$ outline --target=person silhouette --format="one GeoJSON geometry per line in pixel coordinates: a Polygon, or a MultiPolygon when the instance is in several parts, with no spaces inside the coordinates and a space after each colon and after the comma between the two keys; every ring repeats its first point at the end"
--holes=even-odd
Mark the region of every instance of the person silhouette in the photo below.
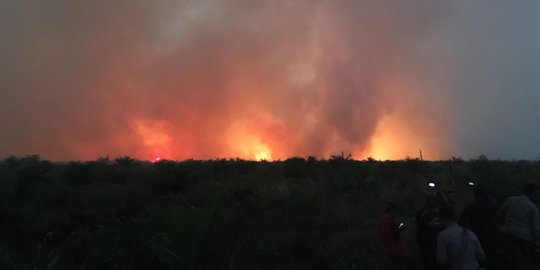
{"type": "Polygon", "coordinates": [[[456,216],[452,208],[444,207],[439,213],[439,218],[445,229],[440,232],[437,237],[437,253],[436,258],[439,269],[458,270],[475,270],[484,265],[486,260],[486,256],[481,244],[475,234],[471,231],[458,225],[455,218],[456,216]]]}
{"type": "Polygon", "coordinates": [[[439,214],[442,205],[435,196],[429,195],[431,196],[426,196],[426,201],[425,206],[418,210],[415,216],[417,225],[416,239],[419,247],[420,248],[422,263],[425,270],[437,269],[436,255],[437,235],[445,227],[440,223],[439,214]]]}
{"type": "Polygon", "coordinates": [[[535,242],[540,241],[540,214],[537,206],[533,203],[531,199],[536,193],[536,188],[534,184],[526,184],[523,190],[523,194],[516,196],[512,196],[506,199],[502,205],[500,210],[503,222],[502,227],[503,231],[509,235],[516,247],[518,247],[524,264],[527,269],[532,269],[534,249],[535,249],[535,242]]]}
{"type": "Polygon", "coordinates": [[[377,228],[386,254],[391,263],[398,269],[409,270],[418,269],[415,260],[405,252],[402,241],[402,232],[404,229],[404,223],[398,222],[396,214],[398,208],[397,204],[390,202],[386,207],[383,214],[377,218],[377,228]]]}
{"type": "Polygon", "coordinates": [[[482,185],[475,185],[473,188],[474,201],[468,204],[464,209],[458,223],[462,226],[468,228],[476,234],[484,248],[490,245],[491,239],[497,230],[495,223],[496,208],[494,203],[488,195],[485,189],[482,185]]]}

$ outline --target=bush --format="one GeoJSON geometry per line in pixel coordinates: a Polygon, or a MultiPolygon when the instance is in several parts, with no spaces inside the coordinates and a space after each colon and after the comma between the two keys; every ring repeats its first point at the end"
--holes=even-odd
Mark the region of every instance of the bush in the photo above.
{"type": "MultiPolygon", "coordinates": [[[[295,158],[274,162],[258,162],[239,160],[186,161],[182,162],[162,161],[154,164],[123,157],[114,160],[102,159],[97,161],[54,164],[34,156],[20,158],[10,157],[0,163],[0,255],[0,263],[8,269],[342,269],[385,269],[386,263],[373,222],[389,200],[399,204],[405,220],[410,225],[415,210],[423,203],[427,180],[438,179],[440,185],[452,190],[458,207],[462,207],[471,197],[466,183],[472,179],[485,185],[498,203],[506,197],[518,193],[525,182],[540,179],[540,162],[515,161],[510,162],[481,159],[466,162],[460,159],[436,162],[414,160],[378,162],[373,160],[356,161],[343,154],[327,160],[295,158]]],[[[410,230],[406,238],[413,242],[410,230]]]]}

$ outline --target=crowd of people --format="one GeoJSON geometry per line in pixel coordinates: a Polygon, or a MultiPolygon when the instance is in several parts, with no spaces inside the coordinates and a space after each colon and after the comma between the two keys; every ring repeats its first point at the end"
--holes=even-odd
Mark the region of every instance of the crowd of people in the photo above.
{"type": "Polygon", "coordinates": [[[402,237],[404,224],[399,222],[397,217],[398,207],[395,203],[389,203],[385,209],[384,214],[377,219],[377,226],[386,254],[396,269],[452,270],[501,269],[508,270],[517,269],[528,270],[539,269],[537,252],[540,247],[540,213],[538,207],[533,203],[532,199],[537,191],[534,184],[526,184],[521,195],[509,197],[502,203],[501,207],[497,207],[483,186],[471,183],[474,200],[463,209],[461,215],[457,215],[453,204],[449,199],[446,193],[437,189],[434,183],[430,183],[432,194],[426,197],[425,205],[415,213],[416,226],[416,238],[420,255],[418,259],[404,248],[402,237]]]}

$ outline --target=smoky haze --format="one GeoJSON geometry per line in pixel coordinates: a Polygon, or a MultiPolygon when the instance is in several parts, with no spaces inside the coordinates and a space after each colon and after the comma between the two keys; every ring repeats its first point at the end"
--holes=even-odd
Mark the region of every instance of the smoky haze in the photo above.
{"type": "Polygon", "coordinates": [[[428,158],[471,157],[481,154],[504,158],[535,158],[540,144],[539,129],[535,122],[540,117],[538,84],[540,80],[533,72],[539,68],[539,35],[534,26],[540,23],[537,3],[515,5],[496,1],[487,6],[460,1],[450,4],[439,1],[224,1],[122,0],[116,1],[0,0],[0,156],[36,153],[53,160],[92,159],[102,156],[128,155],[143,159],[161,157],[174,159],[236,157],[256,159],[314,155],[324,157],[344,151],[353,153],[355,157],[401,158],[416,155],[421,147],[428,158]],[[500,15],[508,20],[499,22],[500,15]]]}
{"type": "Polygon", "coordinates": [[[538,159],[540,155],[540,89],[540,77],[537,72],[540,68],[540,32],[536,29],[540,22],[540,1],[527,1],[511,2],[498,0],[485,3],[466,1],[457,1],[455,9],[447,23],[431,36],[425,52],[427,56],[440,61],[432,70],[432,74],[446,89],[448,124],[449,128],[451,155],[467,157],[477,157],[483,153],[489,158],[514,159],[538,159]]]}

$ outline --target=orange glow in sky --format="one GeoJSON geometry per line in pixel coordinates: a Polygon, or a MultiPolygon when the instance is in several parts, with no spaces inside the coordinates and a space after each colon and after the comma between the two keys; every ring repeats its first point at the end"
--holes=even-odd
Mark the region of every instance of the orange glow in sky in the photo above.
{"type": "Polygon", "coordinates": [[[399,116],[383,116],[380,120],[374,135],[372,136],[371,145],[367,155],[377,160],[398,160],[408,158],[420,158],[420,149],[423,153],[423,159],[431,160],[436,159],[443,158],[443,155],[439,152],[442,147],[438,146],[433,139],[429,139],[421,125],[417,125],[414,121],[407,121],[399,116]]]}
{"type": "MultiPolygon", "coordinates": [[[[7,4],[6,25],[16,25],[2,30],[0,55],[10,57],[0,63],[5,79],[0,78],[0,107],[5,117],[0,118],[0,156],[38,154],[53,160],[91,160],[104,156],[128,156],[147,161],[200,159],[239,158],[253,160],[282,160],[292,157],[328,158],[343,152],[356,158],[397,159],[418,157],[421,148],[426,160],[447,157],[454,141],[449,139],[453,126],[462,123],[451,119],[451,102],[470,101],[465,94],[449,99],[462,82],[447,75],[449,71],[461,72],[452,54],[442,50],[446,36],[437,32],[448,19],[445,1],[418,1],[413,4],[403,1],[182,1],[157,0],[153,1],[105,1],[101,4],[83,0],[52,12],[49,5],[7,4]],[[438,56],[450,57],[446,67],[438,56]]],[[[467,72],[464,83],[479,86],[467,72]]]]}
{"type": "MultiPolygon", "coordinates": [[[[341,151],[353,153],[353,158],[361,160],[370,157],[379,160],[393,160],[419,157],[419,149],[425,150],[426,155],[422,158],[429,159],[439,158],[438,147],[434,148],[422,133],[421,127],[417,125],[412,121],[408,121],[399,115],[387,115],[381,117],[367,149],[348,149],[340,150],[322,157],[328,157],[332,154],[337,154],[341,151]]],[[[240,158],[248,160],[264,161],[271,161],[285,158],[299,155],[286,147],[293,141],[274,141],[273,136],[276,130],[270,129],[253,129],[253,125],[239,122],[230,126],[223,136],[229,149],[210,158],[240,158]]],[[[190,158],[189,153],[181,153],[178,145],[174,144],[174,134],[167,123],[143,121],[135,121],[135,125],[141,144],[140,155],[153,162],[158,162],[165,158],[170,159],[183,159],[190,158]]]]}
{"type": "Polygon", "coordinates": [[[407,145],[406,147],[407,142],[399,136],[396,129],[390,122],[391,120],[386,118],[381,121],[378,126],[376,132],[372,138],[371,145],[368,156],[369,156],[377,160],[386,160],[403,158],[407,155],[406,151],[407,145]]]}
{"type": "Polygon", "coordinates": [[[170,157],[172,154],[172,143],[173,139],[167,132],[167,124],[162,122],[150,122],[138,120],[135,123],[136,130],[142,143],[145,158],[154,162],[159,162],[165,157],[170,157]]]}

